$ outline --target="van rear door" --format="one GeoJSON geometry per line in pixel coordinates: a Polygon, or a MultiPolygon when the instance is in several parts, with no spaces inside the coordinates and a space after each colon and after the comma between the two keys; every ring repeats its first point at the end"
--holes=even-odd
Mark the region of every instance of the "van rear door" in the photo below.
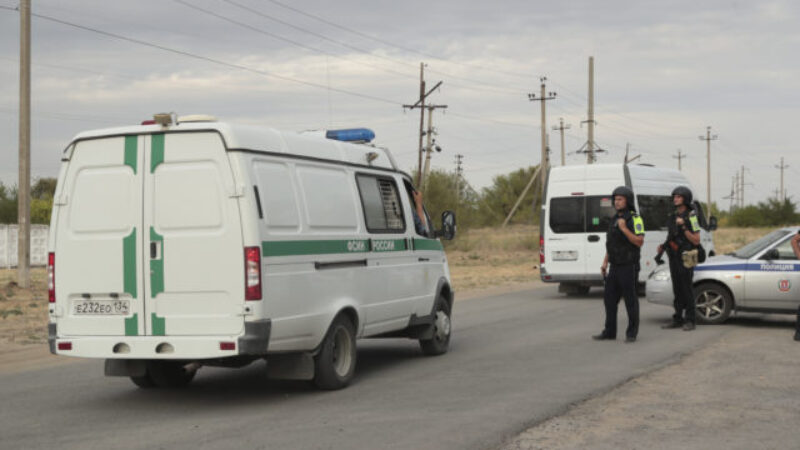
{"type": "Polygon", "coordinates": [[[235,183],[222,138],[215,132],[156,133],[144,138],[143,195],[143,259],[145,271],[144,288],[146,333],[153,335],[235,335],[242,332],[245,289],[244,250],[237,197],[242,196],[243,188],[235,183]]]}
{"type": "Polygon", "coordinates": [[[58,211],[52,222],[55,228],[56,314],[59,336],[118,336],[143,334],[144,325],[141,319],[144,314],[142,261],[140,251],[144,237],[141,229],[143,140],[137,136],[120,136],[77,141],[68,155],[69,162],[59,181],[59,195],[54,201],[58,211]]]}

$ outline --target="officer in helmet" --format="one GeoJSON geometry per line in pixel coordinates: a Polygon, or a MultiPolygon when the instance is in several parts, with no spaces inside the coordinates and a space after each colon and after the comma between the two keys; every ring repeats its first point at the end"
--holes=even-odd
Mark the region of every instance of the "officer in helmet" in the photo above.
{"type": "Polygon", "coordinates": [[[700,230],[696,214],[692,207],[692,193],[686,186],[677,186],[672,193],[675,210],[668,218],[668,233],[666,242],[658,247],[659,253],[666,250],[668,256],[673,290],[675,298],[674,303],[675,312],[672,322],[661,327],[666,329],[682,327],[686,332],[695,329],[695,300],[692,288],[693,273],[696,262],[689,257],[692,251],[696,251],[700,241],[700,230]]]}
{"type": "Polygon", "coordinates": [[[616,212],[611,218],[606,240],[606,256],[600,269],[605,279],[604,303],[606,316],[604,330],[599,334],[592,337],[596,340],[612,340],[616,338],[617,326],[617,311],[620,297],[624,297],[625,305],[628,317],[628,326],[626,330],[626,342],[635,342],[638,333],[639,319],[639,305],[636,290],[636,282],[639,270],[640,248],[644,241],[644,225],[641,217],[636,214],[632,189],[621,185],[613,191],[612,196],[616,212]]]}

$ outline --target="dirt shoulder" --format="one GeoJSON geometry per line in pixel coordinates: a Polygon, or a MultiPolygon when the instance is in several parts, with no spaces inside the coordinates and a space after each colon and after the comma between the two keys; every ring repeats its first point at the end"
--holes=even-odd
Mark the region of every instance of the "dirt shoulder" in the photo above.
{"type": "Polygon", "coordinates": [[[800,410],[800,343],[793,341],[793,327],[790,317],[766,316],[734,320],[720,340],[685,357],[677,363],[630,381],[607,393],[581,403],[562,415],[547,420],[527,430],[504,445],[502,450],[591,448],[598,449],[681,448],[726,449],[780,448],[796,448],[800,432],[797,426],[800,410]]]}

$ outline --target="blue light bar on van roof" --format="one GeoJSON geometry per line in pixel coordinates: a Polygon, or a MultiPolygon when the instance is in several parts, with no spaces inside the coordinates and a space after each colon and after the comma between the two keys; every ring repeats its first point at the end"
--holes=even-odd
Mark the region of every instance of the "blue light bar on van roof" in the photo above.
{"type": "Polygon", "coordinates": [[[361,142],[370,142],[375,138],[375,134],[372,130],[364,128],[356,128],[354,129],[330,130],[326,131],[326,138],[336,140],[350,142],[358,141],[361,142]]]}

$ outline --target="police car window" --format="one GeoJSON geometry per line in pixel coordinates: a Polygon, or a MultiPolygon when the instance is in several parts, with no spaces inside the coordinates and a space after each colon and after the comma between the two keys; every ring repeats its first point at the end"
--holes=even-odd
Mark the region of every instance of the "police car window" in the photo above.
{"type": "Polygon", "coordinates": [[[777,240],[786,235],[789,232],[782,230],[776,230],[769,234],[740,248],[731,254],[736,257],[748,259],[765,249],[777,240]]]}
{"type": "Polygon", "coordinates": [[[586,232],[607,232],[611,217],[615,211],[613,204],[613,200],[611,196],[590,196],[585,198],[586,206],[586,232]]]}
{"type": "Polygon", "coordinates": [[[362,203],[366,225],[369,232],[380,233],[405,232],[405,223],[397,189],[393,180],[389,178],[366,175],[357,175],[357,182],[362,203]]]}
{"type": "Polygon", "coordinates": [[[554,233],[580,233],[585,232],[585,197],[565,197],[563,198],[552,198],[550,201],[550,217],[549,224],[554,233]]]}
{"type": "Polygon", "coordinates": [[[642,218],[645,227],[645,231],[666,231],[668,218],[674,208],[672,198],[668,196],[661,196],[639,195],[637,197],[639,205],[639,214],[642,218]]]}
{"type": "Polygon", "coordinates": [[[779,260],[798,260],[794,254],[793,250],[791,246],[791,237],[786,239],[777,246],[776,247],[779,253],[779,260]]]}

